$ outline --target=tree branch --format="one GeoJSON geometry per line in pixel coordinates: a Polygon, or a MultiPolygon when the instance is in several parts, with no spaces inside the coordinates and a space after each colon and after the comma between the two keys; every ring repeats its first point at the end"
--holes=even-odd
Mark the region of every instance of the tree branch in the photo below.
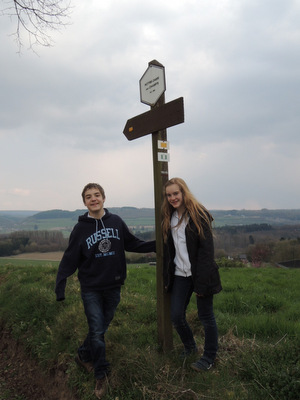
{"type": "Polygon", "coordinates": [[[58,30],[69,24],[68,18],[69,18],[71,11],[70,0],[6,0],[5,4],[13,3],[1,11],[1,15],[7,15],[12,18],[10,19],[17,18],[15,35],[19,50],[23,45],[22,38],[23,32],[27,33],[29,42],[29,47],[31,48],[36,45],[49,46],[53,43],[51,37],[48,33],[49,31],[58,30]]]}

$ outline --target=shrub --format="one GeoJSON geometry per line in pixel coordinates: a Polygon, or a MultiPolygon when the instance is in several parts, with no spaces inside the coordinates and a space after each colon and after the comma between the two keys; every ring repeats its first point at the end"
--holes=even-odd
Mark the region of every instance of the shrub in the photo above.
{"type": "Polygon", "coordinates": [[[245,267],[245,264],[240,261],[228,259],[228,258],[223,257],[219,259],[217,259],[217,263],[220,268],[238,268],[245,267]]]}

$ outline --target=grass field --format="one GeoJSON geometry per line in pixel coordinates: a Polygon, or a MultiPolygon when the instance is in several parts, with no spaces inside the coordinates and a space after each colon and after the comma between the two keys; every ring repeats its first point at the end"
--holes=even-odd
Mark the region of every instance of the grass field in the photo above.
{"type": "MultiPolygon", "coordinates": [[[[181,360],[178,355],[182,350],[180,341],[174,331],[174,350],[164,354],[157,343],[156,302],[156,272],[154,267],[146,265],[129,265],[127,282],[122,289],[122,299],[106,337],[107,353],[113,370],[107,400],[173,400],[177,399],[268,400],[298,400],[300,391],[300,363],[299,359],[300,339],[300,270],[293,270],[270,268],[222,268],[220,271],[224,290],[215,298],[215,312],[219,330],[219,352],[217,366],[208,373],[200,374],[190,370],[190,364],[194,359],[181,360]]],[[[87,334],[87,327],[81,302],[78,282],[75,275],[67,280],[66,301],[57,303],[53,293],[58,261],[1,259],[0,258],[1,302],[0,318],[11,331],[12,335],[22,341],[45,369],[50,371],[64,364],[67,371],[69,385],[75,390],[81,400],[95,399],[93,395],[94,378],[79,370],[74,361],[77,347],[87,334]]],[[[203,345],[203,332],[197,318],[195,298],[188,307],[188,319],[194,332],[200,351],[203,345]]]]}

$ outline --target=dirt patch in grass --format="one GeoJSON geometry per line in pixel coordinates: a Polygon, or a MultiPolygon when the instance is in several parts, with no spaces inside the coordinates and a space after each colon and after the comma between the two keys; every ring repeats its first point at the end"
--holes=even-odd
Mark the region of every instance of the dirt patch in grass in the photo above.
{"type": "Polygon", "coordinates": [[[76,400],[77,398],[68,387],[67,382],[67,376],[63,366],[53,371],[44,372],[39,364],[28,355],[21,344],[11,338],[10,333],[2,326],[0,326],[0,399],[7,400],[76,400]]]}
{"type": "MultiPolygon", "coordinates": [[[[60,366],[49,371],[45,371],[37,361],[31,357],[21,343],[13,339],[8,331],[0,321],[0,400],[77,400],[76,394],[72,393],[68,385],[68,378],[64,366],[60,366]]],[[[50,253],[26,253],[8,258],[14,258],[28,260],[39,260],[60,261],[63,252],[54,252],[50,253]]]]}

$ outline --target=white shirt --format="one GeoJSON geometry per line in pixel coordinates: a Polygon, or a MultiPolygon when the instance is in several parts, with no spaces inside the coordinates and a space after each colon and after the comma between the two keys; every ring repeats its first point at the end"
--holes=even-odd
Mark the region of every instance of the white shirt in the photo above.
{"type": "Polygon", "coordinates": [[[188,221],[187,215],[178,226],[179,220],[177,211],[175,211],[172,216],[171,221],[171,230],[175,248],[175,256],[174,260],[175,266],[175,275],[180,276],[186,277],[191,276],[191,265],[189,259],[186,243],[185,229],[187,225],[188,221]]]}

